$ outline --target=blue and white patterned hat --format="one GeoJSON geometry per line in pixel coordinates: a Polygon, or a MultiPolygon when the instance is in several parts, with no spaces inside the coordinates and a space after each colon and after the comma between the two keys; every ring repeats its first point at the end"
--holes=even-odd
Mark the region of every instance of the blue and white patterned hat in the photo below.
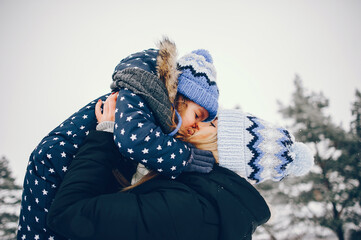
{"type": "Polygon", "coordinates": [[[314,163],[314,159],[310,149],[303,143],[295,142],[294,136],[285,129],[274,125],[261,119],[236,109],[230,110],[220,110],[218,116],[218,138],[217,142],[218,144],[219,164],[237,173],[252,182],[259,183],[269,179],[275,181],[279,181],[288,175],[301,176],[307,174],[310,170],[314,163]]]}
{"type": "Polygon", "coordinates": [[[216,117],[218,109],[218,101],[219,93],[218,88],[216,82],[216,72],[215,68],[213,64],[213,60],[211,56],[208,51],[203,49],[199,49],[192,52],[184,56],[178,60],[178,67],[181,72],[178,78],[178,92],[185,96],[189,99],[201,106],[205,108],[209,112],[209,117],[205,121],[207,122],[212,120],[216,117]]]}

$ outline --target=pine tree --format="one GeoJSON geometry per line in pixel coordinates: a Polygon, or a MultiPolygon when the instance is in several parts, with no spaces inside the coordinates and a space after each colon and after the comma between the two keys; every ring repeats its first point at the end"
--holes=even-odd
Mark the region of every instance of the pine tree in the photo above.
{"type": "Polygon", "coordinates": [[[9,167],[9,162],[3,155],[0,160],[0,239],[16,239],[16,234],[20,204],[21,187],[16,184],[11,171],[9,167]]]}
{"type": "Polygon", "coordinates": [[[275,239],[298,239],[323,237],[331,232],[339,240],[345,239],[346,231],[354,231],[353,236],[360,232],[361,212],[361,163],[360,159],[361,143],[361,93],[356,90],[356,100],[351,108],[353,119],[349,132],[333,123],[331,117],[326,115],[326,111],[329,105],[328,99],[324,97],[322,93],[309,93],[303,88],[301,79],[296,75],[295,84],[296,89],[292,96],[292,100],[288,107],[280,104],[280,111],[283,117],[292,121],[290,128],[295,135],[297,140],[307,144],[315,151],[315,166],[307,176],[300,178],[287,178],[279,183],[266,183],[258,187],[261,192],[274,208],[277,221],[273,224],[265,225],[264,231],[268,232],[275,239]]]}

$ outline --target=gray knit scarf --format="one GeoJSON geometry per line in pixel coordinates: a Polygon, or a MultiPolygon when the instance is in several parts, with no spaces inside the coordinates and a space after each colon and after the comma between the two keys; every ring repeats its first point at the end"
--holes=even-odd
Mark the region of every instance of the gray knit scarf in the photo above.
{"type": "Polygon", "coordinates": [[[128,68],[123,70],[116,73],[113,77],[113,81],[110,88],[114,91],[119,90],[119,88],[127,88],[135,94],[140,95],[144,99],[146,103],[153,113],[157,122],[161,128],[163,132],[167,134],[171,132],[173,129],[171,126],[172,122],[171,119],[172,113],[171,109],[172,105],[168,97],[168,93],[166,88],[164,84],[157,76],[146,71],[141,69],[132,68],[128,68]]]}

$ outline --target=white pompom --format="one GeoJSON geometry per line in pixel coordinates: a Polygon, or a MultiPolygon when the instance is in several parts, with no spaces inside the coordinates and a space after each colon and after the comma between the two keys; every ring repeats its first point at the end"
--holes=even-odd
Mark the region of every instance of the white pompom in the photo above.
{"type": "Polygon", "coordinates": [[[312,153],[310,148],[303,143],[299,142],[295,142],[291,147],[290,152],[294,153],[295,157],[294,156],[294,161],[290,164],[287,170],[287,175],[300,176],[307,174],[310,170],[314,164],[314,157],[312,153]]]}

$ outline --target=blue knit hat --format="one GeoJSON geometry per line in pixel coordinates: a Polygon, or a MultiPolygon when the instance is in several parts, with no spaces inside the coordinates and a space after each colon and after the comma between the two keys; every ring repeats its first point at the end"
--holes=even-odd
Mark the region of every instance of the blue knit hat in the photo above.
{"type": "Polygon", "coordinates": [[[259,183],[269,179],[275,181],[279,181],[288,175],[301,176],[307,174],[310,170],[314,163],[314,159],[310,149],[303,143],[295,142],[294,136],[285,129],[274,125],[249,114],[244,113],[240,110],[233,109],[231,110],[220,110],[218,115],[217,138],[219,161],[220,166],[226,167],[252,182],[259,183]]]}
{"type": "Polygon", "coordinates": [[[209,112],[209,116],[204,122],[212,121],[216,117],[218,109],[218,101],[219,93],[218,88],[216,82],[216,72],[215,68],[213,64],[213,60],[211,56],[208,51],[203,49],[199,49],[191,52],[191,53],[184,56],[178,60],[178,67],[181,72],[178,78],[178,92],[180,93],[192,101],[203,107],[209,112]]]}

